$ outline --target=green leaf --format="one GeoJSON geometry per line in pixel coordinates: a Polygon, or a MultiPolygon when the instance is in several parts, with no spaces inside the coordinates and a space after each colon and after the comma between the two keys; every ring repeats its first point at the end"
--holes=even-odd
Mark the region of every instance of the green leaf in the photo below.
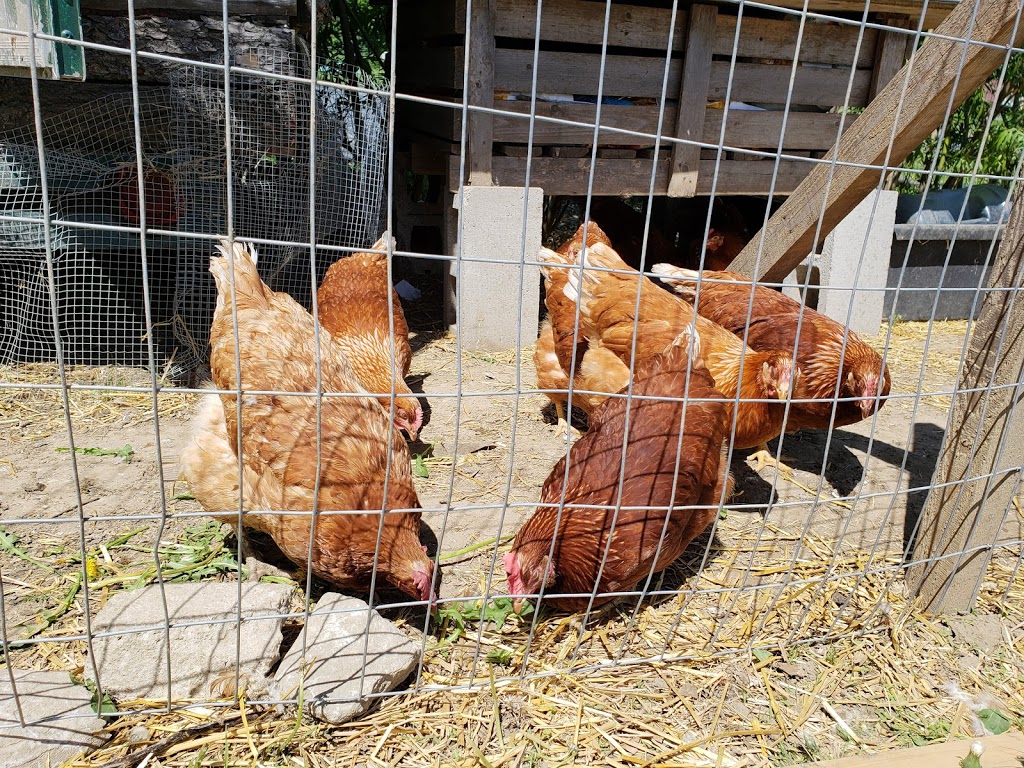
{"type": "Polygon", "coordinates": [[[413,462],[413,472],[415,476],[423,478],[429,477],[429,472],[426,466],[422,455],[415,455],[413,462]]]}
{"type": "Polygon", "coordinates": [[[501,648],[497,648],[492,650],[487,654],[486,659],[489,663],[501,666],[505,666],[509,665],[512,659],[512,650],[501,648]]]}
{"type": "Polygon", "coordinates": [[[764,663],[772,658],[772,653],[766,649],[756,648],[758,649],[753,649],[752,653],[759,663],[764,663]]]}
{"type": "Polygon", "coordinates": [[[987,730],[996,736],[1005,733],[1009,728],[1011,724],[1010,720],[997,710],[989,709],[983,709],[977,713],[979,718],[987,730]]]}
{"type": "MultiPolygon", "coordinates": [[[[117,449],[107,449],[95,447],[76,447],[75,452],[80,455],[103,456],[112,456],[121,458],[126,463],[130,463],[134,454],[134,450],[131,445],[127,444],[123,448],[117,449]]],[[[55,449],[58,452],[69,452],[68,447],[59,447],[55,449]]]]}

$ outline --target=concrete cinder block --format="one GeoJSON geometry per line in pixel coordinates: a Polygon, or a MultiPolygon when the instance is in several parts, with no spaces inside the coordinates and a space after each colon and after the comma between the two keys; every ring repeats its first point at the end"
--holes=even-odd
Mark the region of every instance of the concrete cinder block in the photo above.
{"type": "MultiPolygon", "coordinates": [[[[524,265],[523,261],[536,261],[540,246],[543,208],[543,189],[531,186],[527,200],[526,189],[518,187],[466,187],[463,191],[460,220],[463,258],[485,261],[451,262],[448,319],[457,323],[463,347],[468,350],[498,351],[534,342],[539,321],[539,303],[540,271],[536,265],[524,265]],[[520,319],[522,326],[522,339],[516,334],[520,319]],[[524,244],[523,217],[526,221],[524,244]]],[[[460,205],[456,194],[455,205],[460,205]]]]}
{"type": "Polygon", "coordinates": [[[860,334],[873,335],[878,332],[882,320],[898,195],[897,191],[873,191],[845,217],[826,238],[819,263],[820,281],[817,310],[840,323],[848,324],[850,329],[860,334]]]}
{"type": "Polygon", "coordinates": [[[83,686],[73,685],[66,671],[13,671],[25,726],[21,727],[18,706],[10,680],[10,671],[4,670],[0,675],[0,768],[32,768],[61,765],[79,755],[104,743],[108,737],[101,732],[107,722],[95,715],[91,703],[92,693],[83,686]]]}

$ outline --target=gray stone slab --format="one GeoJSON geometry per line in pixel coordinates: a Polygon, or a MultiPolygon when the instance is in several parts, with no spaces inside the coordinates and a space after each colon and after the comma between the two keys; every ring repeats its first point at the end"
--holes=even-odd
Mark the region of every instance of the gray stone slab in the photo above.
{"type": "Polygon", "coordinates": [[[278,699],[296,698],[301,675],[304,707],[309,714],[321,720],[336,724],[345,722],[363,713],[380,701],[379,697],[366,699],[366,695],[393,690],[414,670],[420,658],[420,646],[361,600],[329,592],[320,598],[303,631],[283,659],[270,688],[271,695],[278,699]],[[303,658],[303,634],[306,638],[306,654],[303,658]],[[366,645],[367,630],[370,639],[366,645]]]}
{"type": "Polygon", "coordinates": [[[58,766],[105,742],[107,735],[99,733],[107,723],[94,714],[91,703],[92,694],[83,686],[73,685],[67,671],[15,671],[15,683],[26,725],[22,728],[8,670],[0,670],[0,768],[42,768],[46,766],[58,766]]]}
{"type": "MultiPolygon", "coordinates": [[[[236,583],[165,584],[167,608],[170,617],[171,699],[206,698],[230,692],[225,685],[233,687],[236,651],[244,683],[251,695],[265,689],[266,675],[280,656],[282,616],[288,610],[292,586],[249,582],[242,585],[242,624],[240,642],[236,645],[236,618],[238,614],[238,587],[236,583]]],[[[120,633],[95,637],[93,644],[104,692],[118,700],[143,699],[166,700],[168,676],[166,623],[160,587],[155,585],[136,591],[116,593],[95,616],[92,629],[97,633],[120,633]],[[146,627],[144,632],[128,631],[146,627]]],[[[92,663],[86,663],[87,674],[92,675],[92,663]]]]}

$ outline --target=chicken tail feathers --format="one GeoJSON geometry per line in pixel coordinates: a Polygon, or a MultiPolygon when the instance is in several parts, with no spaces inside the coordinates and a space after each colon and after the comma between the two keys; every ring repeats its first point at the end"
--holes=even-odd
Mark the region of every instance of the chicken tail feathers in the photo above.
{"type": "Polygon", "coordinates": [[[618,255],[612,248],[600,242],[586,248],[585,252],[581,251],[583,260],[584,270],[569,269],[567,282],[563,290],[564,295],[571,300],[580,302],[581,311],[586,312],[586,308],[594,293],[604,281],[619,277],[606,270],[618,270],[634,272],[618,255]]]}
{"type": "Polygon", "coordinates": [[[538,259],[540,266],[540,270],[545,279],[549,281],[552,279],[554,271],[560,268],[564,268],[572,265],[575,261],[569,256],[565,255],[544,247],[539,250],[538,259]]]}
{"type": "Polygon", "coordinates": [[[211,257],[209,269],[217,285],[219,297],[230,297],[232,281],[236,292],[267,300],[269,290],[260,277],[257,268],[258,255],[253,245],[240,241],[224,238],[216,246],[216,250],[219,254],[211,257]]]}
{"type": "Polygon", "coordinates": [[[699,274],[696,270],[691,270],[678,267],[671,264],[662,263],[651,266],[651,272],[659,277],[661,281],[670,287],[676,295],[690,301],[694,299],[696,291],[696,284],[699,274]]]}

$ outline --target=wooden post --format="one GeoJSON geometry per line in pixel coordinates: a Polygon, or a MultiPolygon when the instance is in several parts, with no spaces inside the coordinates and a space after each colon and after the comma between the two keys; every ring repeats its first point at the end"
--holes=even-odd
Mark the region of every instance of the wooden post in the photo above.
{"type": "Polygon", "coordinates": [[[1018,469],[1024,464],[1024,394],[1014,387],[1024,376],[1024,297],[1016,292],[1024,289],[1024,205],[1015,203],[989,278],[989,288],[1002,289],[985,293],[978,319],[974,324],[959,387],[967,392],[955,396],[952,425],[945,439],[933,485],[952,484],[932,489],[921,513],[921,522],[913,552],[915,560],[928,560],[909,569],[907,580],[927,611],[967,612],[971,608],[976,587],[990,558],[989,549],[959,556],[955,554],[977,546],[989,546],[996,541],[1005,509],[1012,503],[1018,469]]]}
{"type": "MultiPolygon", "coordinates": [[[[703,134],[707,97],[710,81],[713,47],[716,33],[717,7],[705,5],[694,5],[691,9],[687,34],[685,55],[678,102],[678,110],[675,133],[676,138],[692,141],[700,140],[703,134]]],[[[701,148],[697,144],[677,144],[673,147],[668,193],[668,197],[692,197],[696,194],[701,148]]]]}
{"type": "MultiPolygon", "coordinates": [[[[886,85],[831,150],[843,162],[878,166],[883,162],[892,139],[889,165],[899,164],[941,123],[951,96],[955,109],[1005,61],[1005,48],[969,45],[961,68],[964,44],[958,40],[930,37],[905,67],[886,85]],[[907,66],[914,68],[904,93],[903,89],[907,66]]],[[[814,249],[816,228],[820,217],[822,239],[878,184],[880,170],[849,165],[836,166],[829,184],[830,164],[817,164],[770,220],[763,239],[759,232],[734,261],[729,269],[759,278],[780,283],[814,249]],[[757,251],[764,239],[761,261],[754,276],[757,251]]],[[[964,0],[935,31],[939,34],[962,39],[970,33],[971,41],[1007,46],[1020,10],[1020,0],[964,0]],[[977,6],[973,29],[968,28],[977,6]]],[[[1017,30],[1015,45],[1024,39],[1024,23],[1017,30]]]]}
{"type": "Polygon", "coordinates": [[[902,17],[886,19],[886,25],[891,28],[883,31],[878,38],[873,66],[871,83],[869,89],[869,98],[874,99],[878,94],[898,73],[902,68],[909,54],[914,37],[912,33],[897,31],[898,29],[907,30],[909,26],[909,19],[902,17]]]}
{"type": "MultiPolygon", "coordinates": [[[[469,76],[467,101],[469,106],[482,106],[490,108],[494,106],[494,77],[496,0],[474,0],[471,17],[468,26],[470,37],[468,55],[469,76]]],[[[467,169],[468,183],[479,186],[492,186],[493,114],[470,110],[467,143],[468,160],[467,169]]]]}

